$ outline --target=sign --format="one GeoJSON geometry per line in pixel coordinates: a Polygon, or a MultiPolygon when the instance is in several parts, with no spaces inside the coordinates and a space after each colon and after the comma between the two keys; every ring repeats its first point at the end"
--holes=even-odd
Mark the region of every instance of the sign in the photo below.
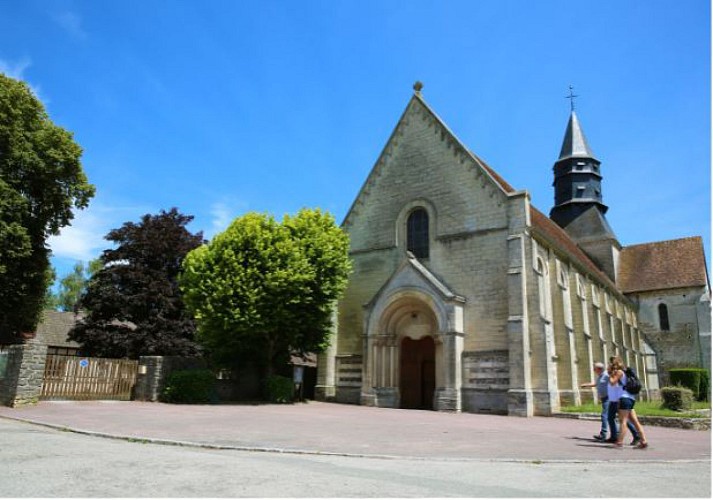
{"type": "Polygon", "coordinates": [[[83,368],[85,368],[89,366],[89,360],[86,358],[82,358],[79,362],[79,366],[83,368]]]}
{"type": "Polygon", "coordinates": [[[304,366],[294,366],[293,377],[293,382],[296,384],[302,384],[303,380],[304,368],[304,366]]]}

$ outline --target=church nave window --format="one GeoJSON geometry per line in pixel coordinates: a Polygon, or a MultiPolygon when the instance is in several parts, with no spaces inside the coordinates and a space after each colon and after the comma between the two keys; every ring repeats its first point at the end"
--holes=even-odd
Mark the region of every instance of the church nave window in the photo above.
{"type": "Polygon", "coordinates": [[[660,330],[665,331],[669,331],[670,329],[668,310],[667,305],[662,303],[658,307],[659,318],[660,330]]]}
{"type": "Polygon", "coordinates": [[[413,253],[416,258],[429,258],[429,223],[427,211],[422,208],[417,208],[410,213],[407,222],[407,250],[413,253]]]}

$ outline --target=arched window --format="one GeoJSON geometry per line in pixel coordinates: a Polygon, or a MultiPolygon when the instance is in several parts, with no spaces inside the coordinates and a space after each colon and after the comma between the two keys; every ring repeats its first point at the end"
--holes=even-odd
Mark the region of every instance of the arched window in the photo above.
{"type": "Polygon", "coordinates": [[[659,319],[660,329],[663,331],[669,331],[670,329],[669,320],[668,309],[666,305],[662,303],[658,307],[659,319]]]}
{"type": "Polygon", "coordinates": [[[422,208],[416,208],[409,216],[407,222],[407,250],[413,253],[416,258],[429,258],[429,223],[427,211],[422,208]]]}

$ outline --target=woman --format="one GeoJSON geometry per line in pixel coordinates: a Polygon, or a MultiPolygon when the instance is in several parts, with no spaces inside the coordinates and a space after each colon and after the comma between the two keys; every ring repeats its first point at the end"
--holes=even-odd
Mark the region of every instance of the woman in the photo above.
{"type": "Polygon", "coordinates": [[[644,449],[648,447],[648,443],[645,434],[634,409],[635,403],[635,396],[627,392],[625,388],[627,377],[624,371],[625,368],[621,359],[618,355],[612,358],[609,382],[615,396],[619,395],[618,414],[620,422],[620,431],[614,446],[617,447],[622,447],[628,423],[632,422],[638,434],[639,440],[635,447],[640,449],[644,449]]]}

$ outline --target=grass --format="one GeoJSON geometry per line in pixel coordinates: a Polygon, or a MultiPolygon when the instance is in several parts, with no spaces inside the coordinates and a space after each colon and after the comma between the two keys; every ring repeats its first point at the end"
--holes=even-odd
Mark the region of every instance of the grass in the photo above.
{"type": "MultiPolygon", "coordinates": [[[[641,416],[653,416],[676,417],[684,418],[697,417],[703,416],[694,412],[678,412],[667,409],[661,408],[661,401],[637,401],[635,407],[637,414],[641,416]]],[[[597,403],[587,403],[579,406],[565,406],[561,408],[561,412],[574,413],[601,413],[601,405],[597,403]]],[[[692,409],[695,410],[712,408],[710,402],[700,402],[694,401],[692,409]]]]}

